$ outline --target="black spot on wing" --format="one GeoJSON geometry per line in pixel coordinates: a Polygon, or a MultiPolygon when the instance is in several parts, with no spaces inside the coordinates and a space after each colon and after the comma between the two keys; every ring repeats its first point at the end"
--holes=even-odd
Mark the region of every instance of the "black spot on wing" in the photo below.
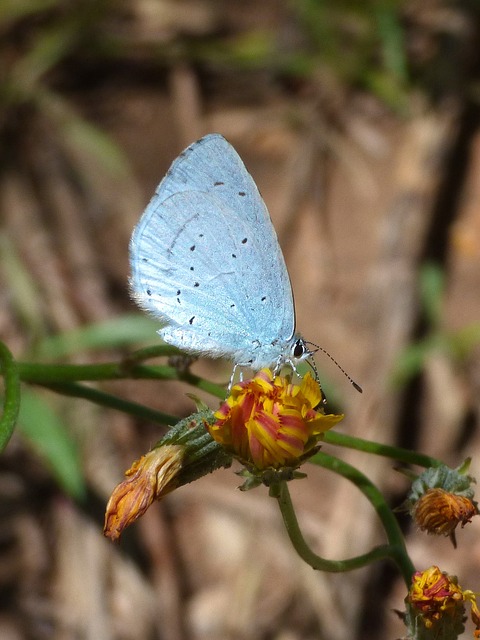
{"type": "Polygon", "coordinates": [[[224,184],[224,182],[218,181],[217,180],[214,184],[214,186],[223,186],[224,184]]]}
{"type": "Polygon", "coordinates": [[[247,194],[243,191],[239,191],[241,192],[238,192],[238,195],[242,197],[243,197],[247,194]]]}
{"type": "Polygon", "coordinates": [[[192,325],[195,318],[195,316],[192,316],[189,320],[189,324],[192,325]]]}
{"type": "Polygon", "coordinates": [[[149,289],[147,289],[146,292],[148,296],[151,296],[152,294],[151,290],[149,289]]]}
{"type": "Polygon", "coordinates": [[[193,246],[190,246],[190,251],[193,251],[191,252],[195,251],[196,246],[195,245],[191,245],[193,246]]]}
{"type": "Polygon", "coordinates": [[[243,243],[241,244],[246,244],[248,240],[246,237],[244,238],[243,238],[241,242],[243,243]]]}

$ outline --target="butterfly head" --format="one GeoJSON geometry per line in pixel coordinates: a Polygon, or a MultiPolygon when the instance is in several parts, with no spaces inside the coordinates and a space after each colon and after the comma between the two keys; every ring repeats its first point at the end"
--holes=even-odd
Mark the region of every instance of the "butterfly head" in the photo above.
{"type": "Polygon", "coordinates": [[[291,348],[291,360],[295,363],[300,362],[312,356],[315,352],[310,350],[307,346],[306,341],[301,337],[295,334],[291,348]]]}
{"type": "Polygon", "coordinates": [[[287,349],[279,358],[275,370],[277,374],[283,365],[289,366],[295,371],[297,371],[297,365],[301,362],[305,360],[309,362],[316,373],[315,367],[311,360],[310,360],[315,352],[309,349],[305,340],[296,333],[292,338],[287,349]]]}

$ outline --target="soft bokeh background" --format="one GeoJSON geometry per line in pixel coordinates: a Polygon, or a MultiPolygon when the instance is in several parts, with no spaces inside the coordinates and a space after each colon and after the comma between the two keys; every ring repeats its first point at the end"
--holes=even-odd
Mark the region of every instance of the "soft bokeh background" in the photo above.
{"type": "MultiPolygon", "coordinates": [[[[50,337],[136,313],[127,291],[129,235],[155,187],[181,148],[207,132],[219,131],[238,149],[266,200],[284,250],[295,294],[298,328],[306,338],[326,348],[365,390],[360,396],[327,357],[316,359],[329,398],[347,414],[341,429],[353,435],[418,449],[456,466],[471,454],[473,475],[479,475],[480,147],[480,6],[475,0],[369,0],[365,2],[306,0],[144,0],[16,1],[0,5],[0,253],[0,335],[19,360],[53,361],[58,354],[50,337]]],[[[110,492],[127,467],[162,435],[160,428],[78,400],[28,388],[22,424],[0,461],[0,638],[6,639],[156,640],[338,640],[399,638],[405,632],[393,609],[402,609],[405,588],[392,566],[383,563],[351,574],[328,575],[313,572],[294,555],[267,489],[239,493],[240,479],[230,471],[218,472],[176,492],[151,510],[115,547],[102,538],[102,511],[110,492]],[[74,465],[59,475],[55,453],[40,450],[52,423],[71,436],[88,489],[86,501],[75,500],[74,465]]],[[[384,540],[371,507],[350,484],[320,469],[308,466],[308,478],[291,485],[302,528],[318,554],[338,559],[361,553],[384,540]]],[[[446,539],[432,539],[404,522],[409,551],[419,570],[435,564],[459,577],[461,585],[479,591],[479,519],[458,533],[458,550],[446,539]]],[[[185,385],[131,381],[101,387],[166,412],[185,416],[194,409],[185,385]]],[[[409,485],[390,461],[326,447],[363,470],[398,507],[409,485]]],[[[80,363],[120,358],[127,350],[84,349],[74,341],[63,360],[80,363]]],[[[224,363],[197,362],[193,370],[218,381],[228,380],[230,366],[224,363]]],[[[143,341],[157,341],[150,327],[143,341]]]]}

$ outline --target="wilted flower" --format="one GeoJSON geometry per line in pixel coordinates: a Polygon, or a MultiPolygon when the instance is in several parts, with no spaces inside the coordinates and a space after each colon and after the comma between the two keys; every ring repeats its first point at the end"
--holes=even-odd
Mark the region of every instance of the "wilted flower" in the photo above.
{"type": "Polygon", "coordinates": [[[427,469],[413,481],[410,493],[403,506],[411,515],[420,529],[432,534],[449,536],[456,547],[455,530],[460,523],[462,527],[478,514],[477,504],[473,499],[474,493],[472,485],[476,480],[465,473],[469,460],[461,466],[457,469],[451,469],[445,465],[427,469]]]}
{"type": "Polygon", "coordinates": [[[171,429],[156,447],[136,461],[126,473],[127,478],[115,488],[108,502],[105,519],[104,534],[114,541],[118,539],[125,528],[131,524],[146,511],[155,500],[159,500],[177,487],[192,481],[220,467],[228,467],[231,463],[231,458],[220,445],[213,441],[207,430],[207,426],[213,422],[213,413],[208,410],[199,412],[181,421],[171,429]]]}
{"type": "Polygon", "coordinates": [[[212,437],[245,464],[259,470],[270,468],[296,467],[306,458],[314,453],[323,434],[342,419],[344,415],[326,414],[321,410],[322,393],[318,384],[308,372],[298,384],[293,384],[289,378],[282,376],[276,376],[268,369],[263,369],[253,379],[233,385],[230,396],[215,414],[216,422],[209,427],[212,437]]]}
{"type": "Polygon", "coordinates": [[[127,478],[116,487],[111,496],[107,505],[104,529],[104,534],[113,541],[117,540],[125,528],[146,512],[150,505],[174,489],[177,485],[179,472],[181,468],[185,453],[185,447],[177,445],[165,445],[152,450],[133,463],[130,469],[125,472],[127,478]]]}
{"type": "Polygon", "coordinates": [[[472,517],[478,513],[476,506],[470,498],[448,492],[443,489],[436,488],[427,490],[417,501],[413,507],[413,512],[414,520],[421,530],[425,530],[429,533],[448,536],[452,534],[459,523],[462,527],[471,521],[472,517]]]}

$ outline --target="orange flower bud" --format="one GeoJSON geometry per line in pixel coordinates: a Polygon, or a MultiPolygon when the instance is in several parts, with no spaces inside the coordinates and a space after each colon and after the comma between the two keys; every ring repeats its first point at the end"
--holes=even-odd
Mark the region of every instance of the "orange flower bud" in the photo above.
{"type": "Polygon", "coordinates": [[[185,447],[180,445],[164,445],[151,451],[137,460],[125,474],[128,478],[120,483],[114,490],[107,505],[104,529],[104,535],[115,541],[119,538],[124,529],[139,517],[144,514],[153,501],[159,499],[171,491],[177,486],[176,479],[181,468],[185,452],[185,447]]]}

